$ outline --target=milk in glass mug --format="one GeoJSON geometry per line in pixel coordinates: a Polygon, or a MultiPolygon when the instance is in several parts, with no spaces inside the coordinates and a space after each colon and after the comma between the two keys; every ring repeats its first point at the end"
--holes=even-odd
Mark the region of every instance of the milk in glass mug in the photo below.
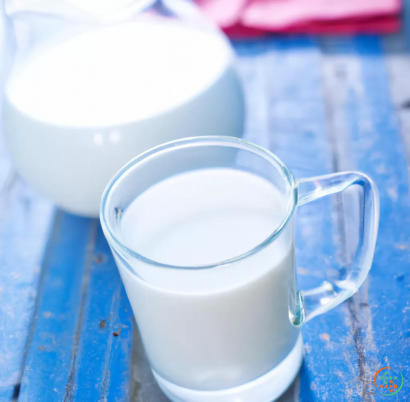
{"type": "Polygon", "coordinates": [[[172,401],[195,402],[268,402],[280,396],[293,381],[302,363],[303,347],[299,328],[306,321],[333,308],[354,294],[364,281],[371,266],[376,241],[379,215],[379,200],[375,184],[366,175],[356,172],[337,173],[308,179],[296,180],[284,164],[268,150],[234,137],[204,137],[179,140],[160,145],[138,156],[117,173],[106,189],[102,199],[101,214],[102,227],[112,250],[133,309],[144,346],[154,375],[161,388],[172,401]],[[296,284],[294,219],[296,208],[321,197],[344,191],[354,184],[361,187],[360,239],[358,248],[350,266],[340,271],[337,279],[330,278],[319,287],[308,291],[299,291],[296,284]]]}

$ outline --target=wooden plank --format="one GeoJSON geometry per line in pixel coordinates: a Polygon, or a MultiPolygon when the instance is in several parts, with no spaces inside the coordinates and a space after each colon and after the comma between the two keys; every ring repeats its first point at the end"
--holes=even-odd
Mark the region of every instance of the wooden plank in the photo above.
{"type": "MultiPolygon", "coordinates": [[[[339,116],[339,121],[345,120],[345,126],[335,126],[336,135],[339,140],[336,145],[336,154],[340,169],[359,169],[370,175],[377,183],[380,191],[381,207],[381,216],[378,242],[373,266],[367,283],[348,305],[351,323],[354,331],[352,338],[359,356],[359,377],[362,386],[359,394],[365,401],[378,400],[372,383],[374,374],[378,369],[387,365],[401,370],[405,379],[409,377],[409,341],[410,327],[406,307],[408,307],[408,231],[410,216],[410,203],[408,178],[404,147],[400,135],[396,106],[390,97],[389,78],[386,57],[378,37],[359,37],[351,39],[338,39],[323,41],[327,63],[327,91],[332,113],[339,116]]],[[[404,388],[393,400],[407,400],[410,396],[409,390],[404,388]]]]}
{"type": "MultiPolygon", "coordinates": [[[[346,81],[356,81],[356,90],[361,91],[359,66],[357,58],[351,57],[350,40],[342,39],[323,39],[321,44],[325,55],[324,62],[325,89],[327,101],[330,137],[334,159],[335,170],[351,170],[358,169],[345,163],[349,158],[350,151],[346,143],[345,139],[356,126],[357,120],[350,120],[346,118],[344,107],[350,94],[350,88],[346,81]],[[335,47],[334,42],[340,45],[335,47]]],[[[345,338],[345,342],[354,345],[358,358],[357,362],[358,382],[352,396],[361,397],[364,401],[373,400],[372,392],[376,390],[371,388],[370,373],[368,362],[370,358],[365,356],[363,349],[363,340],[361,328],[364,323],[363,307],[360,303],[368,303],[361,300],[360,294],[366,294],[366,291],[361,290],[358,295],[351,299],[343,306],[346,312],[346,320],[352,328],[351,333],[345,338]]],[[[348,245],[351,234],[346,228],[345,218],[347,198],[341,198],[341,202],[338,219],[340,223],[340,239],[341,249],[345,256],[341,256],[341,260],[348,260],[347,254],[355,250],[356,246],[348,245]]],[[[362,288],[368,289],[368,281],[366,281],[362,288]]]]}
{"type": "Polygon", "coordinates": [[[35,319],[24,365],[24,372],[19,401],[31,402],[48,400],[63,401],[109,400],[116,401],[129,400],[130,390],[130,366],[133,330],[132,325],[132,312],[110,251],[97,220],[86,219],[59,212],[54,227],[43,268],[35,319]]]}
{"type": "Polygon", "coordinates": [[[239,41],[233,42],[234,48],[238,56],[237,65],[243,85],[246,108],[245,131],[244,138],[263,147],[269,148],[270,141],[269,137],[270,133],[269,124],[269,100],[267,93],[264,89],[268,86],[267,64],[270,54],[267,50],[266,45],[266,41],[256,40],[250,41],[239,41]]]}
{"type": "Polygon", "coordinates": [[[68,385],[71,397],[66,400],[81,401],[107,400],[112,401],[124,401],[130,399],[131,369],[131,355],[133,331],[132,312],[116,266],[109,248],[101,229],[99,228],[89,276],[86,296],[84,302],[80,337],[77,354],[75,358],[75,371],[71,380],[68,385]]]}
{"type": "MultiPolygon", "coordinates": [[[[53,207],[48,201],[40,197],[10,170],[3,186],[0,190],[0,357],[0,400],[4,401],[11,400],[13,393],[18,390],[21,374],[21,364],[30,327],[36,297],[41,261],[53,213],[53,207]]],[[[7,159],[2,159],[0,163],[1,168],[7,164],[7,159]]],[[[3,170],[0,174],[0,181],[5,178],[3,170]]],[[[0,153],[1,158],[6,154],[3,149],[0,153]]]]}
{"type": "MultiPolygon", "coordinates": [[[[334,172],[333,156],[331,152],[324,93],[323,60],[318,43],[311,37],[286,37],[270,41],[269,45],[272,56],[269,63],[270,85],[266,90],[270,97],[270,106],[271,148],[287,165],[294,173],[296,177],[305,177],[334,172]]],[[[305,347],[305,361],[301,372],[300,397],[302,401],[329,400],[338,400],[342,393],[349,400],[357,388],[358,371],[351,363],[357,360],[356,349],[345,341],[353,329],[345,323],[346,311],[342,306],[324,315],[316,318],[305,325],[303,332],[305,347]]],[[[306,289],[319,284],[329,275],[334,274],[339,262],[339,230],[331,199],[324,199],[309,205],[304,206],[298,210],[296,242],[297,248],[297,262],[300,287],[306,289]]]]}
{"type": "Polygon", "coordinates": [[[82,306],[88,281],[93,249],[97,232],[97,223],[87,219],[72,216],[58,211],[42,269],[40,286],[35,315],[27,350],[27,355],[24,362],[24,370],[19,401],[36,402],[45,401],[64,401],[66,397],[66,386],[73,372],[78,345],[79,325],[82,315],[82,306]]]}
{"type": "MultiPolygon", "coordinates": [[[[252,82],[259,82],[246,92],[254,91],[250,117],[256,120],[255,126],[263,127],[267,130],[271,149],[281,157],[298,177],[303,177],[331,172],[334,168],[327,131],[327,119],[323,92],[322,62],[319,48],[313,39],[297,37],[277,39],[260,44],[253,59],[247,62],[247,71],[251,69],[252,82]],[[258,66],[252,70],[249,66],[252,63],[258,66]],[[251,111],[259,108],[262,112],[257,113],[251,111]],[[264,75],[257,78],[253,75],[264,75]]],[[[347,312],[336,310],[323,317],[318,318],[307,325],[304,331],[307,355],[302,373],[301,396],[303,400],[326,399],[331,400],[332,395],[339,394],[341,389],[345,390],[347,397],[355,392],[350,388],[358,388],[358,371],[349,361],[357,359],[355,348],[344,342],[351,332],[351,327],[344,324],[347,312]],[[325,339],[332,339],[329,343],[325,339]]],[[[332,215],[329,202],[323,201],[319,204],[307,205],[298,212],[299,220],[298,244],[303,244],[299,247],[298,267],[303,275],[310,274],[313,278],[301,277],[302,287],[309,287],[323,280],[325,275],[337,262],[335,257],[337,253],[334,246],[339,240],[337,222],[333,219],[333,228],[330,219],[332,215]]],[[[266,133],[255,130],[256,135],[266,135],[266,133]]],[[[242,50],[241,55],[247,52],[242,50]]]]}

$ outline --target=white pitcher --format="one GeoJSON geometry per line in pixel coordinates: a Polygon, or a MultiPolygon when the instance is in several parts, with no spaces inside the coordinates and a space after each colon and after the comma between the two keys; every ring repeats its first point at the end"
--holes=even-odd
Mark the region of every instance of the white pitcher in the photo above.
{"type": "Polygon", "coordinates": [[[148,1],[88,0],[21,1],[6,0],[5,9],[10,28],[8,41],[15,50],[4,91],[4,131],[14,165],[23,178],[65,210],[85,216],[97,216],[102,192],[111,177],[128,161],[149,148],[168,141],[190,136],[217,135],[241,136],[243,132],[244,104],[241,86],[234,68],[234,56],[228,41],[218,29],[203,18],[193,5],[183,0],[148,1]]]}

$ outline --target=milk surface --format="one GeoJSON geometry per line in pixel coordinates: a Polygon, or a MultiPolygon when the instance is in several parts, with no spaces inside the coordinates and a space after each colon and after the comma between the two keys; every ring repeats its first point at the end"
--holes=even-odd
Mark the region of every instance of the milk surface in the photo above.
{"type": "Polygon", "coordinates": [[[100,197],[105,186],[118,169],[138,154],[158,144],[183,137],[202,135],[242,135],[243,107],[241,90],[237,77],[232,68],[232,54],[227,41],[214,32],[205,32],[171,22],[142,18],[136,21],[113,26],[73,37],[31,58],[13,74],[6,88],[5,111],[5,130],[16,167],[27,180],[61,206],[73,212],[88,215],[98,215],[100,197]]]}
{"type": "Polygon", "coordinates": [[[134,311],[146,350],[154,371],[162,377],[180,386],[200,390],[220,390],[243,384],[264,374],[276,366],[290,351],[295,344],[298,332],[290,323],[288,316],[288,294],[293,284],[294,261],[293,224],[288,225],[283,234],[260,252],[239,261],[213,268],[199,269],[193,267],[229,260],[248,252],[266,240],[284,220],[289,207],[287,198],[267,180],[247,172],[231,169],[220,168],[194,171],[171,177],[151,187],[132,202],[123,214],[118,235],[123,244],[145,257],[158,262],[186,267],[186,269],[160,268],[135,259],[129,261],[133,273],[116,257],[118,266],[134,311]]]}

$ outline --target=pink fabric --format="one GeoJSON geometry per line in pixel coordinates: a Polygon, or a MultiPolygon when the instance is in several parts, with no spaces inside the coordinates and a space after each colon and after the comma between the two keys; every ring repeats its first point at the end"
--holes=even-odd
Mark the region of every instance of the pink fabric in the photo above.
{"type": "Polygon", "coordinates": [[[359,32],[376,33],[394,32],[400,28],[400,22],[401,0],[196,0],[202,10],[218,23],[221,28],[225,30],[228,35],[235,37],[259,36],[269,32],[320,33],[335,33],[346,34],[359,32]]]}

